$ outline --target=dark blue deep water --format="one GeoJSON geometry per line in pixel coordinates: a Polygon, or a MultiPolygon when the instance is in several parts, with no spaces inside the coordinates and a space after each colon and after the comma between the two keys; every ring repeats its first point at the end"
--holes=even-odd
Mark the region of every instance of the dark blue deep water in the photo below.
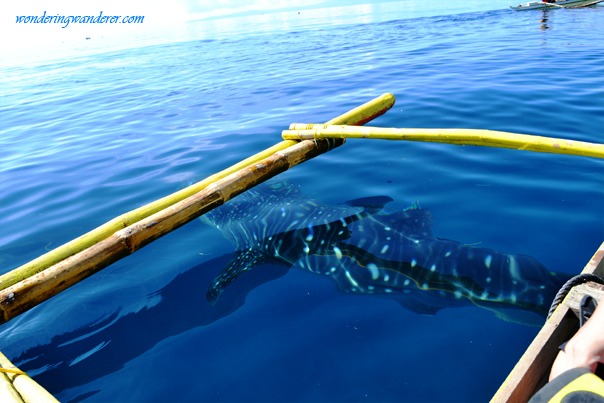
{"type": "MultiPolygon", "coordinates": [[[[298,24],[284,20],[263,22],[259,29],[219,30],[178,42],[1,68],[0,87],[0,272],[9,271],[121,214],[202,179],[280,141],[280,132],[292,122],[324,122],[387,91],[398,96],[394,108],[371,124],[384,127],[483,128],[604,143],[604,8],[515,12],[505,8],[471,12],[444,9],[431,15],[406,14],[393,3],[384,7],[342,9],[336,23],[326,18],[298,24]]],[[[212,306],[205,299],[206,288],[233,256],[234,248],[214,228],[196,220],[0,327],[0,350],[63,401],[486,401],[491,397],[537,332],[539,327],[504,321],[488,310],[469,305],[422,316],[389,299],[341,292],[329,278],[294,269],[270,282],[262,273],[241,278],[233,287],[251,288],[245,299],[232,297],[212,306]]],[[[345,145],[281,175],[313,198],[332,205],[363,196],[389,195],[399,209],[417,202],[432,213],[434,236],[536,258],[550,270],[570,274],[579,272],[604,239],[604,162],[598,159],[500,149],[421,143],[350,140],[345,145]]],[[[191,23],[190,32],[203,31],[203,22],[191,23]]],[[[257,268],[270,275],[271,266],[257,268]]]]}

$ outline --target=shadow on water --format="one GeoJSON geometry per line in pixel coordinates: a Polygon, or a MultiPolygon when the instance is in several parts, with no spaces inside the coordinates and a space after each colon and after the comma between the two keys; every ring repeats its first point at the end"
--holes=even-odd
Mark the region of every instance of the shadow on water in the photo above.
{"type": "MultiPolygon", "coordinates": [[[[48,344],[32,347],[13,360],[23,370],[34,374],[43,371],[35,376],[36,381],[43,385],[53,394],[85,384],[120,370],[128,362],[143,354],[161,341],[194,328],[208,325],[234,312],[244,304],[247,295],[250,291],[264,283],[277,279],[287,273],[286,267],[268,263],[250,277],[238,282],[225,291],[221,300],[211,305],[205,298],[203,292],[233,256],[227,254],[193,267],[180,274],[171,282],[151,296],[159,296],[160,300],[156,305],[121,316],[116,313],[108,316],[91,325],[63,334],[55,336],[48,344]]],[[[70,401],[79,401],[100,392],[95,390],[70,401]]]]}

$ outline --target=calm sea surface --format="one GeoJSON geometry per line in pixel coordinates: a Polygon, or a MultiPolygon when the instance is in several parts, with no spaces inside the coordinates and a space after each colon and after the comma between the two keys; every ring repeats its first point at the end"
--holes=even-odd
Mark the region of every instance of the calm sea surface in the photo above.
{"type": "MultiPolygon", "coordinates": [[[[8,271],[121,214],[180,189],[280,141],[280,132],[292,122],[324,122],[387,91],[396,94],[397,105],[371,125],[387,127],[470,127],[604,143],[604,8],[516,12],[504,9],[424,9],[413,1],[258,16],[255,28],[247,18],[190,22],[185,28],[188,40],[3,68],[0,83],[0,272],[8,271]]],[[[388,299],[342,293],[329,278],[294,269],[272,281],[253,287],[254,276],[238,280],[252,288],[246,298],[211,306],[205,299],[206,288],[233,256],[234,248],[214,229],[198,219],[0,327],[0,350],[63,401],[486,401],[491,397],[539,329],[499,319],[490,311],[473,306],[445,308],[434,315],[419,315],[388,299]]],[[[489,148],[420,143],[355,140],[279,176],[299,186],[309,197],[334,205],[359,197],[388,195],[399,209],[417,202],[432,213],[434,236],[536,258],[553,272],[578,273],[604,239],[604,162],[597,159],[489,148]]]]}

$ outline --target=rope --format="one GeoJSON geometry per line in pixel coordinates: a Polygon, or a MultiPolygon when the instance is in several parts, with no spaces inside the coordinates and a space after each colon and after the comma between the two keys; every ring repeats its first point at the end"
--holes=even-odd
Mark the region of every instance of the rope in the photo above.
{"type": "Polygon", "coordinates": [[[28,376],[25,372],[17,368],[6,368],[0,367],[0,373],[11,373],[19,375],[23,375],[28,376]]]}
{"type": "Polygon", "coordinates": [[[604,285],[604,279],[594,274],[579,274],[569,279],[560,289],[556,295],[552,303],[547,316],[547,319],[549,319],[557,308],[568,294],[573,287],[582,284],[589,282],[594,282],[599,284],[604,285]]]}

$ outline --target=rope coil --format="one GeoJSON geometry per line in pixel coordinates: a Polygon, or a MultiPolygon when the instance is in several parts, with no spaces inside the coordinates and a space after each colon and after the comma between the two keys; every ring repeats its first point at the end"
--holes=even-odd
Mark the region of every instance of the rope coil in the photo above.
{"type": "Polygon", "coordinates": [[[589,282],[594,282],[599,284],[604,285],[604,279],[594,274],[579,274],[569,279],[560,289],[556,295],[551,305],[547,317],[547,321],[551,317],[558,306],[559,306],[570,291],[575,286],[589,282]]]}

